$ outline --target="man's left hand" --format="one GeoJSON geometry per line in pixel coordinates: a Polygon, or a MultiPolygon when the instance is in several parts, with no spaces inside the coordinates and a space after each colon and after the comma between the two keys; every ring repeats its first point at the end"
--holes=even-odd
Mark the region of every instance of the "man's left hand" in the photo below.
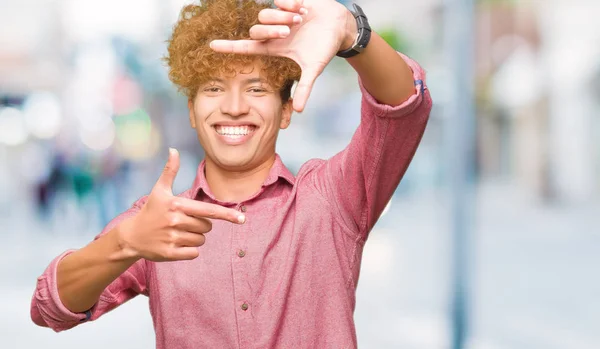
{"type": "Polygon", "coordinates": [[[259,14],[259,23],[250,28],[250,40],[215,40],[210,43],[210,47],[216,52],[255,55],[267,55],[287,57],[295,61],[302,68],[302,75],[294,93],[293,109],[301,113],[305,106],[315,81],[338,51],[349,48],[352,44],[357,34],[357,25],[352,13],[342,5],[333,0],[275,0],[276,9],[264,9],[259,14]]]}

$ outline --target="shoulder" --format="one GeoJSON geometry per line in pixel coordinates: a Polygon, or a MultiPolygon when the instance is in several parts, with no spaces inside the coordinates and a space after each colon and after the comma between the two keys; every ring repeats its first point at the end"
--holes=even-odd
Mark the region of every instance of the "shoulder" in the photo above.
{"type": "Polygon", "coordinates": [[[295,185],[298,191],[303,193],[303,189],[308,189],[308,192],[315,194],[322,191],[323,177],[325,173],[324,169],[327,165],[329,161],[322,159],[318,158],[314,158],[305,162],[300,168],[296,177],[296,181],[295,185]]]}
{"type": "Polygon", "coordinates": [[[298,172],[297,179],[298,180],[312,174],[326,163],[326,160],[318,158],[314,158],[305,162],[300,168],[298,172]]]}

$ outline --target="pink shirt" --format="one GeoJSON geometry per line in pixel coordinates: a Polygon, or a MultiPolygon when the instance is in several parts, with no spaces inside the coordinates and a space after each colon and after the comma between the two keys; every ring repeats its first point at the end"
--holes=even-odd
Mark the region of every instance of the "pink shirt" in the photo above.
{"type": "MultiPolygon", "coordinates": [[[[156,347],[160,349],[211,348],[355,348],[357,344],[353,313],[363,247],[370,231],[398,185],[416,150],[425,128],[432,105],[430,95],[424,84],[424,72],[415,62],[404,56],[414,72],[416,93],[402,105],[395,107],[380,104],[360,85],[363,93],[361,123],[348,146],[329,160],[313,159],[304,164],[295,178],[286,168],[278,156],[261,190],[249,199],[238,203],[216,201],[209,188],[204,175],[204,161],[200,165],[193,187],[180,195],[245,211],[247,219],[243,226],[215,220],[198,258],[191,261],[157,263],[140,260],[107,287],[94,307],[85,314],[72,313],[60,302],[56,282],[57,264],[69,251],[56,258],[39,278],[31,306],[31,317],[36,324],[61,331],[95,319],[139,294],[148,296],[156,337],[156,347]]],[[[136,214],[145,203],[145,197],[135,203],[132,208],[116,218],[103,230],[104,234],[125,219],[136,214]]]]}

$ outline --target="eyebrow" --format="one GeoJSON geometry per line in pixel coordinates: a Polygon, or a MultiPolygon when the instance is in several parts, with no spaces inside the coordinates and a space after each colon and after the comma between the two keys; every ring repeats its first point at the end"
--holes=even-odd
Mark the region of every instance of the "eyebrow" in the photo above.
{"type": "MultiPolygon", "coordinates": [[[[269,84],[268,83],[268,81],[264,79],[260,78],[250,78],[243,81],[244,84],[261,83],[269,84]]],[[[210,81],[222,83],[226,83],[226,81],[220,78],[212,78],[210,81]]]]}

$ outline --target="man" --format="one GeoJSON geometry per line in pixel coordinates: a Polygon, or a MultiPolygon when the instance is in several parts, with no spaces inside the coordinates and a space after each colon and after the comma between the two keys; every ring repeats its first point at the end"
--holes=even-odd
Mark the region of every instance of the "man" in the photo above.
{"type": "Polygon", "coordinates": [[[170,190],[179,166],[178,153],[171,149],[166,167],[150,194],[136,202],[132,208],[112,221],[94,241],[78,251],[68,251],[55,259],[39,279],[30,310],[34,323],[60,331],[97,318],[140,293],[149,297],[158,348],[351,348],[357,345],[353,316],[361,256],[366,239],[407,168],[420,141],[431,109],[431,99],[424,83],[424,73],[416,63],[392,50],[376,33],[371,34],[358,7],[354,13],[332,0],[275,0],[276,9],[250,1],[214,0],[184,7],[169,44],[170,77],[189,97],[190,121],[206,154],[191,189],[175,197],[170,190]],[[358,73],[363,95],[361,123],[348,147],[329,160],[313,159],[302,166],[296,178],[287,170],[274,150],[278,131],[289,126],[293,109],[302,112],[315,79],[336,54],[343,56],[358,73]],[[300,78],[292,100],[290,96],[291,82],[300,78]]]}

